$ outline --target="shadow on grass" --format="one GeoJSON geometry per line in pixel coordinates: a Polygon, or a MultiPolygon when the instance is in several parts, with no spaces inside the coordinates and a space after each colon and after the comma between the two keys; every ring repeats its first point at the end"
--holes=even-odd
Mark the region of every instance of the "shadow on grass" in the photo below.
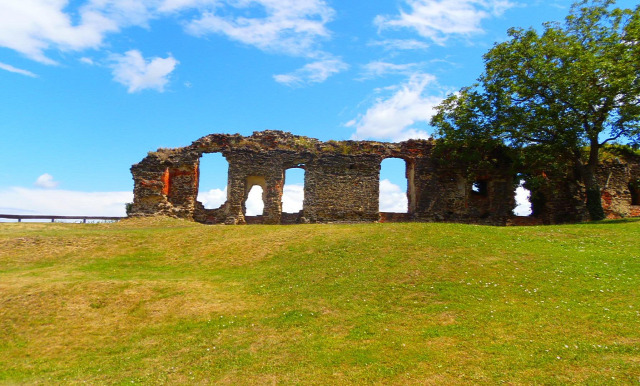
{"type": "Polygon", "coordinates": [[[633,217],[635,218],[613,219],[609,219],[598,221],[592,221],[577,223],[574,225],[605,225],[609,224],[630,223],[636,223],[640,222],[640,217],[633,217]]]}

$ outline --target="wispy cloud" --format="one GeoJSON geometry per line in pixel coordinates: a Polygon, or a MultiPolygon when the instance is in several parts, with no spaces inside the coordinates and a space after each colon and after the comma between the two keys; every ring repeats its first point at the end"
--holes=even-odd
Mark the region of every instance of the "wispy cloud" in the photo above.
{"type": "Polygon", "coordinates": [[[292,87],[315,83],[322,83],[329,77],[347,69],[348,69],[348,65],[339,59],[328,59],[309,63],[297,70],[291,73],[285,74],[274,75],[274,80],[279,83],[292,87]]]}
{"type": "Polygon", "coordinates": [[[412,75],[407,81],[396,87],[383,91],[394,91],[391,96],[377,98],[371,107],[363,114],[345,124],[346,127],[355,128],[355,132],[352,136],[353,139],[373,139],[397,141],[401,141],[412,138],[429,138],[430,136],[424,129],[420,129],[415,125],[426,126],[434,113],[434,109],[443,99],[445,94],[436,84],[436,77],[429,74],[418,73],[412,75]]]}
{"type": "Polygon", "coordinates": [[[424,50],[429,48],[429,44],[425,43],[425,42],[413,39],[384,39],[386,40],[374,41],[368,45],[375,46],[380,46],[387,50],[392,51],[419,50],[424,50]]]}
{"type": "Polygon", "coordinates": [[[375,78],[391,74],[399,74],[408,75],[416,72],[416,69],[422,65],[421,63],[414,63],[398,64],[382,61],[374,61],[370,62],[363,66],[363,74],[361,75],[361,79],[366,79],[375,78]]]}
{"type": "Polygon", "coordinates": [[[165,85],[169,82],[169,76],[179,62],[170,55],[166,58],[156,57],[146,60],[138,50],[131,50],[122,55],[115,54],[110,57],[114,80],[126,86],[129,93],[137,92],[147,89],[154,89],[163,93],[165,85]]]}
{"type": "Polygon", "coordinates": [[[11,65],[0,62],[0,69],[19,74],[31,77],[38,77],[37,75],[32,72],[12,66],[11,65]]]}
{"type": "Polygon", "coordinates": [[[160,2],[158,6],[158,10],[162,13],[172,13],[189,9],[194,9],[192,8],[200,9],[208,7],[215,7],[216,5],[222,3],[218,0],[165,0],[160,2]]]}
{"type": "Polygon", "coordinates": [[[327,23],[333,18],[334,12],[323,0],[246,0],[242,1],[227,1],[219,2],[215,8],[209,9],[199,18],[190,22],[187,27],[187,31],[198,36],[209,34],[222,34],[233,40],[256,47],[265,51],[283,53],[298,56],[315,56],[318,39],[327,38],[330,34],[326,27],[327,23]],[[253,11],[261,16],[247,17],[253,11]]]}
{"type": "Polygon", "coordinates": [[[399,16],[378,15],[373,22],[381,29],[388,29],[407,28],[415,30],[419,35],[438,44],[443,44],[452,36],[468,36],[485,32],[480,25],[484,19],[501,15],[504,11],[516,5],[509,0],[404,0],[409,9],[408,11],[401,10],[399,16]]]}
{"type": "Polygon", "coordinates": [[[96,64],[92,58],[87,57],[83,57],[79,59],[79,61],[85,64],[90,65],[92,66],[96,64]]]}

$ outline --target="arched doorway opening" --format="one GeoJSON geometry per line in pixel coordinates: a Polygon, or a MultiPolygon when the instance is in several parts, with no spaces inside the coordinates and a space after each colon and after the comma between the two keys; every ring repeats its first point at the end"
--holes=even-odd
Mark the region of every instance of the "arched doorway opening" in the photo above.
{"type": "Polygon", "coordinates": [[[242,206],[244,216],[262,216],[264,211],[264,197],[266,186],[265,177],[251,176],[247,178],[245,194],[242,206]]]}

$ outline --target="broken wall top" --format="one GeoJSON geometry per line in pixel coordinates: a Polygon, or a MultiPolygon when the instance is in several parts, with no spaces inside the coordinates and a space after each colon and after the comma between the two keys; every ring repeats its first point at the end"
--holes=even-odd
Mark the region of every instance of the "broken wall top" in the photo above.
{"type": "Polygon", "coordinates": [[[411,159],[428,155],[435,144],[433,140],[410,140],[398,143],[388,143],[372,141],[330,141],[324,142],[314,138],[299,136],[280,131],[267,130],[260,132],[255,132],[250,136],[246,137],[239,134],[210,134],[195,141],[189,146],[171,149],[161,148],[154,152],[149,152],[147,157],[133,167],[143,167],[147,164],[177,165],[194,162],[204,153],[215,153],[219,152],[225,155],[234,152],[268,153],[272,152],[296,154],[314,158],[321,156],[339,155],[348,156],[369,156],[374,155],[384,158],[394,158],[411,159]]]}

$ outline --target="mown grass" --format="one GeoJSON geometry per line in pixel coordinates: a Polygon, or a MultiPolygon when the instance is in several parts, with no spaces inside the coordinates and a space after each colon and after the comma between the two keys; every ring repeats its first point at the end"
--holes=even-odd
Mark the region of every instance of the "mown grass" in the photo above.
{"type": "Polygon", "coordinates": [[[283,226],[207,226],[171,219],[136,219],[113,224],[0,224],[0,383],[214,383],[233,384],[276,383],[334,384],[355,383],[428,384],[484,383],[608,384],[640,383],[640,221],[632,220],[562,226],[497,228],[451,224],[387,224],[283,226]]]}

